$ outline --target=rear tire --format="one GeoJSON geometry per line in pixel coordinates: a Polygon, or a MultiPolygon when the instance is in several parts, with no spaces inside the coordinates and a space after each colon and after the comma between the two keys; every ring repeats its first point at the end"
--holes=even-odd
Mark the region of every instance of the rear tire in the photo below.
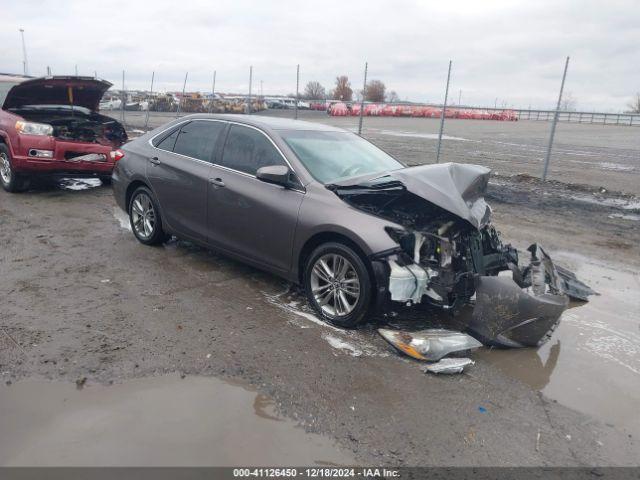
{"type": "Polygon", "coordinates": [[[168,239],[168,235],[164,231],[162,227],[162,221],[157,202],[152,192],[145,185],[137,188],[131,196],[128,207],[131,228],[137,240],[146,245],[157,245],[162,243],[168,239]]]}
{"type": "Polygon", "coordinates": [[[372,293],[372,283],[369,272],[360,256],[351,248],[341,243],[331,242],[320,245],[314,250],[308,258],[304,267],[303,282],[309,303],[321,318],[330,323],[343,328],[352,328],[364,321],[371,305],[372,293]]]}
{"type": "Polygon", "coordinates": [[[6,192],[15,193],[26,190],[29,185],[29,181],[28,177],[17,173],[13,170],[12,159],[10,152],[6,144],[0,143],[0,183],[6,192]]]}

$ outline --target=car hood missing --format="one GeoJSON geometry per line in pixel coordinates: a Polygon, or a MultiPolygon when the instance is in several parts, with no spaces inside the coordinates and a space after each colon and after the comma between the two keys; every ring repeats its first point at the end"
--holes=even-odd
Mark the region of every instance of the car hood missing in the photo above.
{"type": "Polygon", "coordinates": [[[89,77],[63,76],[53,76],[27,80],[11,88],[7,94],[2,108],[6,110],[19,108],[29,105],[70,105],[84,107],[92,111],[97,111],[101,99],[105,92],[112,86],[110,82],[89,77]]]}
{"type": "MultiPolygon", "coordinates": [[[[398,213],[398,209],[410,216],[424,210],[415,199],[423,199],[437,208],[426,209],[432,214],[437,214],[439,209],[446,211],[470,223],[473,227],[480,229],[490,221],[491,210],[484,198],[491,170],[477,165],[447,163],[441,164],[416,166],[371,176],[353,178],[334,183],[326,186],[344,200],[360,208],[398,221],[403,215],[398,213]]],[[[419,224],[421,219],[414,215],[412,219],[406,218],[404,223],[419,224]]]]}

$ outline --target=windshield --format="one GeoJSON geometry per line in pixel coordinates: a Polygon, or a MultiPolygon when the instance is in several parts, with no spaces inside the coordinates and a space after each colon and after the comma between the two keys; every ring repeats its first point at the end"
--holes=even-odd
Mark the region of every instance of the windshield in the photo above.
{"type": "Polygon", "coordinates": [[[280,133],[284,140],[297,156],[309,172],[316,180],[325,184],[331,183],[341,179],[399,169],[405,166],[374,145],[355,134],[346,132],[300,131],[285,131],[280,133]]]}

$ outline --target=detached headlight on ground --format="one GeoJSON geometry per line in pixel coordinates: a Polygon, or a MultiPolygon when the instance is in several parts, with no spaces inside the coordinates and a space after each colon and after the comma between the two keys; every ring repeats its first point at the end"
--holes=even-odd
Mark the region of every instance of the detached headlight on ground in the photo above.
{"type": "Polygon", "coordinates": [[[410,332],[386,329],[377,329],[381,336],[393,346],[402,352],[416,359],[430,361],[437,361],[450,353],[472,349],[482,346],[480,342],[468,335],[463,333],[444,329],[431,329],[414,332],[410,332]]]}
{"type": "Polygon", "coordinates": [[[18,133],[32,135],[38,135],[51,136],[53,133],[53,127],[47,124],[31,122],[23,121],[16,121],[15,127],[18,133]]]}

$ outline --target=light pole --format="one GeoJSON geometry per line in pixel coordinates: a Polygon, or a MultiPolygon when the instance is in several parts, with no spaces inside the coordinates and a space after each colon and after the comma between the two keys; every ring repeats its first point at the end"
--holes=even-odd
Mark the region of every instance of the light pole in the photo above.
{"type": "Polygon", "coordinates": [[[24,29],[20,28],[19,30],[21,34],[22,43],[23,55],[23,71],[25,76],[29,75],[28,74],[28,65],[26,48],[24,36],[24,29]]]}

